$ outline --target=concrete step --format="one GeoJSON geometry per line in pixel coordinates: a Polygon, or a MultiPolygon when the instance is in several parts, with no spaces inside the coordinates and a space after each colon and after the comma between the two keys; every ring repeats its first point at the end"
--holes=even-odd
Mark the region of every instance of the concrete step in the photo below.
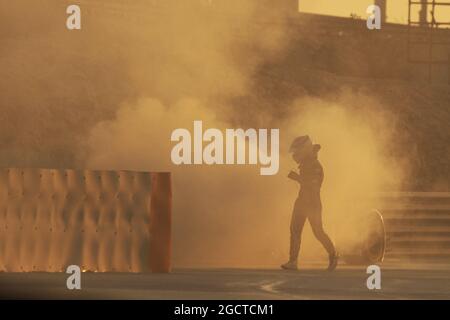
{"type": "Polygon", "coordinates": [[[432,209],[428,207],[429,208],[417,209],[404,209],[406,208],[394,209],[382,210],[382,214],[385,219],[394,218],[428,218],[432,217],[445,218],[450,218],[450,210],[440,208],[436,208],[432,209]]]}
{"type": "Polygon", "coordinates": [[[401,255],[401,254],[405,255],[405,254],[413,256],[417,255],[426,256],[434,256],[441,255],[450,256],[450,248],[441,248],[427,247],[424,247],[420,248],[415,248],[411,249],[407,248],[399,248],[395,250],[390,250],[386,253],[391,255],[394,254],[401,255]]]}
{"type": "Polygon", "coordinates": [[[390,241],[410,239],[420,238],[424,241],[429,240],[427,239],[431,240],[444,239],[442,240],[450,239],[450,232],[443,231],[441,232],[436,232],[418,231],[420,232],[410,230],[402,231],[397,231],[388,232],[387,237],[390,241]]]}
{"type": "Polygon", "coordinates": [[[450,249],[450,240],[429,240],[415,239],[413,240],[401,240],[389,241],[388,246],[390,251],[400,249],[411,249],[413,250],[434,248],[439,249],[450,249]]]}
{"type": "MultiPolygon", "coordinates": [[[[386,218],[384,219],[387,230],[391,230],[396,228],[400,226],[403,227],[409,227],[413,228],[418,227],[430,227],[435,226],[444,227],[448,227],[448,231],[450,232],[450,218],[442,218],[436,217],[424,218],[420,218],[407,217],[403,218],[386,218]]],[[[416,229],[412,229],[413,232],[416,229]]]]}

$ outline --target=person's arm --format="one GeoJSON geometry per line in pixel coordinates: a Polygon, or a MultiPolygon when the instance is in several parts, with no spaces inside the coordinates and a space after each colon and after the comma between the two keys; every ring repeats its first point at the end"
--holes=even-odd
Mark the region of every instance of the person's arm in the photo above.
{"type": "Polygon", "coordinates": [[[297,172],[293,171],[290,171],[288,175],[288,178],[292,180],[296,181],[300,183],[300,176],[297,172]]]}

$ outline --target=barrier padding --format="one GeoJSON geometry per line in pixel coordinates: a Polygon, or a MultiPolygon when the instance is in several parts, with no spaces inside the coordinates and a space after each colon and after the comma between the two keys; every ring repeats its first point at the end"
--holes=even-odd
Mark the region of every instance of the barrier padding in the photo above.
{"type": "Polygon", "coordinates": [[[170,173],[160,173],[117,171],[100,171],[53,169],[11,169],[0,169],[0,271],[13,272],[31,272],[35,271],[54,272],[65,271],[68,265],[79,265],[84,271],[103,272],[168,272],[170,268],[171,198],[171,182],[170,173]]]}

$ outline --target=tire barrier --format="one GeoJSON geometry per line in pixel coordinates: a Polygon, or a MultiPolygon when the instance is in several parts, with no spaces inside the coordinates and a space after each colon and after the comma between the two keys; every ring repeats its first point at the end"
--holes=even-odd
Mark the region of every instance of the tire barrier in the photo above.
{"type": "Polygon", "coordinates": [[[104,171],[53,169],[11,169],[0,169],[0,271],[11,272],[64,272],[69,265],[79,265],[83,271],[102,272],[170,272],[171,236],[171,173],[130,172],[132,171],[104,171]]]}
{"type": "Polygon", "coordinates": [[[342,253],[344,261],[349,264],[371,264],[383,262],[385,256],[387,241],[384,219],[379,211],[374,209],[372,210],[365,216],[359,219],[364,219],[363,223],[357,221],[357,225],[363,226],[359,232],[359,238],[350,249],[344,250],[342,253]]]}

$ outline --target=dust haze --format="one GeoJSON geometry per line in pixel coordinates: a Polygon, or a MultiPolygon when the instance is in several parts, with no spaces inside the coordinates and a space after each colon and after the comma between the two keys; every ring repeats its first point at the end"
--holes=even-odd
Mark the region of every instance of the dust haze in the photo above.
{"type": "MultiPolygon", "coordinates": [[[[377,204],[372,202],[371,196],[389,186],[395,186],[401,180],[400,171],[384,156],[383,143],[389,143],[389,133],[378,133],[377,128],[384,118],[373,114],[368,124],[365,114],[349,113],[341,105],[312,99],[300,100],[292,108],[292,117],[277,121],[267,120],[283,130],[281,166],[278,176],[259,176],[259,168],[252,166],[175,166],[171,164],[170,155],[171,146],[170,135],[174,128],[192,128],[194,120],[202,119],[205,127],[224,129],[230,124],[222,120],[206,106],[195,100],[185,99],[169,107],[154,99],[143,99],[133,105],[125,105],[119,109],[116,119],[102,122],[94,127],[86,144],[88,167],[115,169],[124,168],[138,170],[169,170],[173,172],[174,186],[174,235],[176,264],[195,266],[201,265],[216,266],[274,266],[286,256],[290,214],[298,189],[296,183],[288,181],[286,175],[295,165],[287,155],[288,143],[298,134],[308,133],[324,147],[319,156],[325,168],[325,180],[323,188],[324,213],[326,226],[339,244],[339,236],[357,228],[351,218],[366,213],[377,204]]],[[[313,260],[325,258],[325,252],[314,242],[309,229],[304,238],[304,257],[313,260]]]]}
{"type": "MultiPolygon", "coordinates": [[[[13,23],[12,33],[1,32],[7,43],[0,50],[0,65],[5,75],[0,81],[2,117],[1,165],[6,166],[51,167],[80,167],[94,169],[115,169],[161,171],[172,170],[174,187],[174,266],[276,266],[287,258],[290,214],[299,187],[285,177],[295,164],[287,153],[288,145],[296,135],[309,134],[314,142],[323,145],[319,156],[325,170],[325,179],[322,193],[325,227],[339,244],[339,235],[358,226],[348,224],[352,216],[362,214],[378,204],[371,201],[373,193],[394,189],[400,185],[407,165],[389,157],[395,126],[393,116],[380,110],[377,98],[344,90],[333,99],[304,96],[302,91],[296,100],[278,108],[267,109],[255,104],[234,104],[237,98],[252,95],[258,71],[270,60],[280,58],[289,48],[289,33],[282,24],[252,24],[256,17],[270,19],[274,12],[247,3],[243,6],[233,0],[230,10],[239,11],[237,19],[229,14],[211,15],[203,3],[196,6],[166,4],[148,12],[126,15],[108,6],[83,14],[83,30],[77,35],[64,31],[64,8],[26,6],[29,12],[20,23],[6,18],[1,24],[13,23]],[[259,176],[259,166],[172,166],[170,159],[170,133],[177,128],[192,128],[193,120],[202,120],[205,128],[280,128],[280,171],[275,177],[259,176]],[[360,108],[349,108],[347,101],[358,102],[360,108]],[[38,29],[28,30],[23,23],[29,23],[38,29]],[[22,42],[31,32],[35,35],[22,42]],[[46,16],[45,24],[38,23],[46,16]]],[[[325,259],[325,252],[312,238],[310,230],[306,226],[301,259],[311,260],[325,259]]],[[[8,8],[17,15],[24,9],[22,0],[16,4],[8,3],[8,8]]]]}

